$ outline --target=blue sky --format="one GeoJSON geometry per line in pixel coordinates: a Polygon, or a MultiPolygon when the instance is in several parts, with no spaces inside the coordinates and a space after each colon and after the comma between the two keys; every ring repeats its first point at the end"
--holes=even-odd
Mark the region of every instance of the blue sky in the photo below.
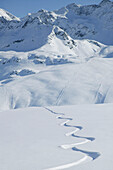
{"type": "Polygon", "coordinates": [[[55,10],[67,5],[67,4],[74,3],[83,5],[86,4],[97,4],[101,2],[101,0],[0,0],[0,8],[2,8],[17,16],[17,17],[21,17],[26,16],[29,12],[31,13],[36,12],[40,9],[55,10]]]}

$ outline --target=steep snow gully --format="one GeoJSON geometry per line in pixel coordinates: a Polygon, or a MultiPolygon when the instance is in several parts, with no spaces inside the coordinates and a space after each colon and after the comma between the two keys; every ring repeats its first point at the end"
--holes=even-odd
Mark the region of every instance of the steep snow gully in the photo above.
{"type": "Polygon", "coordinates": [[[94,161],[96,159],[100,156],[100,153],[99,152],[95,152],[83,150],[78,148],[77,146],[82,145],[86,143],[94,141],[96,139],[93,137],[88,137],[80,136],[76,135],[76,132],[83,129],[83,127],[82,126],[78,126],[69,124],[68,123],[73,120],[73,119],[69,117],[65,117],[65,114],[63,113],[58,113],[46,107],[45,108],[45,109],[53,114],[57,115],[56,118],[60,120],[65,120],[64,122],[60,124],[60,126],[64,126],[68,128],[74,128],[74,130],[70,132],[65,134],[67,137],[71,136],[75,138],[79,138],[84,139],[84,141],[77,143],[70,144],[66,144],[59,146],[63,149],[71,149],[73,151],[79,152],[85,156],[79,160],[75,162],[70,163],[63,165],[61,165],[54,167],[46,169],[44,170],[59,170],[73,167],[74,166],[78,165],[84,162],[90,161],[94,161]]]}

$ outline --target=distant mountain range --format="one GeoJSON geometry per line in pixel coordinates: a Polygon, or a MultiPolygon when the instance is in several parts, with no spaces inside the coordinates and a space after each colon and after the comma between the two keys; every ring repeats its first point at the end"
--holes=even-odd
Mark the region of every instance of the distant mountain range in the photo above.
{"type": "Polygon", "coordinates": [[[20,19],[14,16],[8,12],[2,9],[0,9],[0,50],[5,51],[11,50],[20,51],[28,51],[36,49],[46,44],[51,38],[52,40],[53,34],[61,39],[68,39],[68,37],[71,37],[71,39],[86,39],[95,40],[107,45],[112,45],[113,43],[113,2],[112,2],[108,0],[104,0],[98,5],[92,5],[82,6],[74,4],[74,3],[55,11],[40,10],[36,13],[30,14],[30,13],[25,17],[20,19]]]}

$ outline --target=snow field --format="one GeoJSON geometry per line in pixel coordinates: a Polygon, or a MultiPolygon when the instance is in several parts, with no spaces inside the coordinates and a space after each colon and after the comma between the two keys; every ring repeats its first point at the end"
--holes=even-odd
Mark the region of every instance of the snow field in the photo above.
{"type": "Polygon", "coordinates": [[[92,170],[101,169],[105,170],[107,169],[112,170],[113,165],[112,160],[112,142],[113,138],[112,131],[112,120],[113,104],[105,104],[103,105],[83,105],[81,108],[80,105],[74,106],[66,106],[43,108],[32,108],[13,110],[8,111],[0,112],[0,152],[0,169],[11,170],[20,169],[24,170],[37,169],[46,169],[50,170],[55,169],[71,169],[69,170],[75,169],[80,170],[81,168],[89,170],[92,168],[92,170]]]}

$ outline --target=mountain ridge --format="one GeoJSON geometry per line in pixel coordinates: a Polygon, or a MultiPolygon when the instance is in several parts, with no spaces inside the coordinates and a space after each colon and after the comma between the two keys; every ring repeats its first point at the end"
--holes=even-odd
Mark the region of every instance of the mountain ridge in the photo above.
{"type": "Polygon", "coordinates": [[[47,38],[51,32],[54,26],[58,27],[63,30],[64,30],[65,34],[68,34],[72,39],[76,39],[80,40],[84,39],[88,39],[97,41],[107,45],[112,45],[113,43],[113,35],[112,37],[113,31],[113,2],[104,0],[98,5],[93,5],[79,6],[75,4],[70,4],[58,10],[54,11],[40,10],[36,13],[30,14],[30,13],[25,17],[19,20],[13,20],[15,19],[7,20],[1,16],[0,19],[0,34],[1,38],[0,45],[0,51],[9,51],[7,50],[24,51],[22,50],[28,51],[36,49],[45,44],[47,40],[47,38]]]}
{"type": "Polygon", "coordinates": [[[11,20],[17,21],[15,20],[19,21],[21,20],[17,17],[13,15],[12,14],[5,10],[0,8],[0,18],[3,18],[8,21],[13,21],[11,20]]]}
{"type": "Polygon", "coordinates": [[[113,82],[113,60],[113,3],[110,1],[104,1],[98,5],[79,6],[71,4],[56,11],[39,10],[37,13],[31,14],[30,13],[19,21],[17,20],[7,20],[1,16],[0,21],[0,110],[10,109],[14,109],[22,107],[60,105],[102,103],[106,103],[113,102],[113,90],[112,86],[113,82]]]}

